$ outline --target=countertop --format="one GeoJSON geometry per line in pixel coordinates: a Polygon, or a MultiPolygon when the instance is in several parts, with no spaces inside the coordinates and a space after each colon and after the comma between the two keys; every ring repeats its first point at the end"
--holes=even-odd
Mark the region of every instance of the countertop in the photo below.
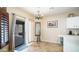
{"type": "Polygon", "coordinates": [[[59,35],[58,37],[70,36],[78,36],[79,38],[79,35],[59,35]]]}

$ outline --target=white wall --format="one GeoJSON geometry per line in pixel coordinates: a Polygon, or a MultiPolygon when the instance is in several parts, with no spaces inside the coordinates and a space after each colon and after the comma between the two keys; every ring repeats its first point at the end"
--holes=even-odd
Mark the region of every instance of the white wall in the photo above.
{"type": "Polygon", "coordinates": [[[34,22],[33,21],[29,21],[29,38],[28,42],[30,43],[30,42],[34,41],[34,22]]]}
{"type": "Polygon", "coordinates": [[[29,21],[26,17],[25,24],[25,36],[26,44],[28,44],[29,38],[29,21]]]}
{"type": "Polygon", "coordinates": [[[43,17],[45,18],[41,20],[41,26],[42,24],[41,29],[41,40],[43,41],[55,43],[58,43],[58,36],[61,35],[67,34],[66,23],[66,19],[69,13],[73,13],[77,15],[79,15],[79,11],[71,11],[73,12],[69,12],[60,14],[51,15],[53,16],[43,17]],[[58,28],[48,28],[47,25],[48,20],[49,21],[53,21],[54,20],[58,20],[58,28]]]}
{"type": "Polygon", "coordinates": [[[42,41],[51,42],[57,43],[58,35],[62,34],[66,34],[65,31],[66,33],[65,25],[66,27],[65,23],[66,25],[65,21],[66,23],[66,17],[62,15],[60,15],[56,16],[48,17],[41,21],[42,23],[41,22],[42,26],[41,25],[42,29],[41,27],[42,32],[41,37],[42,41]],[[54,20],[58,20],[58,28],[48,28],[47,25],[48,20],[49,21],[53,21],[54,20]]]}

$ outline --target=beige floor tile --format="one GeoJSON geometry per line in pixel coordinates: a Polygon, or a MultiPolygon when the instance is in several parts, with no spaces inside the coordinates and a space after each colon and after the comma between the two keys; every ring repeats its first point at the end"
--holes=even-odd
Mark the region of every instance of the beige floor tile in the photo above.
{"type": "Polygon", "coordinates": [[[27,46],[29,47],[23,50],[25,52],[63,52],[63,46],[62,46],[58,44],[53,43],[43,42],[38,43],[36,42],[31,42],[33,43],[29,46],[27,46]]]}

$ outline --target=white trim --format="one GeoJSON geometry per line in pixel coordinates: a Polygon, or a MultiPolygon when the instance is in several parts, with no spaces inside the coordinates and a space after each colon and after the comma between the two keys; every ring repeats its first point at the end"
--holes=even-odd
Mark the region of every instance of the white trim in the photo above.
{"type": "Polygon", "coordinates": [[[12,13],[12,29],[11,27],[12,33],[12,51],[16,50],[15,49],[15,43],[14,45],[15,41],[14,36],[15,32],[15,28],[16,18],[14,13],[12,13]]]}
{"type": "Polygon", "coordinates": [[[17,15],[15,16],[16,18],[17,19],[25,22],[25,37],[26,45],[30,44],[29,43],[29,21],[27,17],[19,16],[21,15],[17,15]]]}
{"type": "Polygon", "coordinates": [[[15,14],[16,19],[18,19],[22,21],[25,21],[26,18],[22,16],[18,15],[15,14]]]}
{"type": "Polygon", "coordinates": [[[27,17],[23,17],[15,14],[16,13],[12,13],[12,18],[13,16],[12,21],[12,33],[13,37],[12,44],[12,50],[15,51],[15,43],[14,45],[15,41],[14,37],[15,33],[15,29],[16,23],[15,25],[17,19],[18,20],[26,22],[25,23],[25,44],[28,45],[29,37],[29,22],[27,17]]]}

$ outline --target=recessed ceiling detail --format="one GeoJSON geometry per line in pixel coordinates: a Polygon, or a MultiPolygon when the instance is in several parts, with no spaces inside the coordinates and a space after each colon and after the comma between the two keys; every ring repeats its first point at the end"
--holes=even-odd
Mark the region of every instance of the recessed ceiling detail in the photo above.
{"type": "Polygon", "coordinates": [[[55,14],[62,13],[75,10],[79,10],[79,8],[77,7],[23,7],[21,8],[29,12],[33,15],[37,14],[37,11],[40,11],[40,13],[42,16],[51,15],[55,14]]]}

